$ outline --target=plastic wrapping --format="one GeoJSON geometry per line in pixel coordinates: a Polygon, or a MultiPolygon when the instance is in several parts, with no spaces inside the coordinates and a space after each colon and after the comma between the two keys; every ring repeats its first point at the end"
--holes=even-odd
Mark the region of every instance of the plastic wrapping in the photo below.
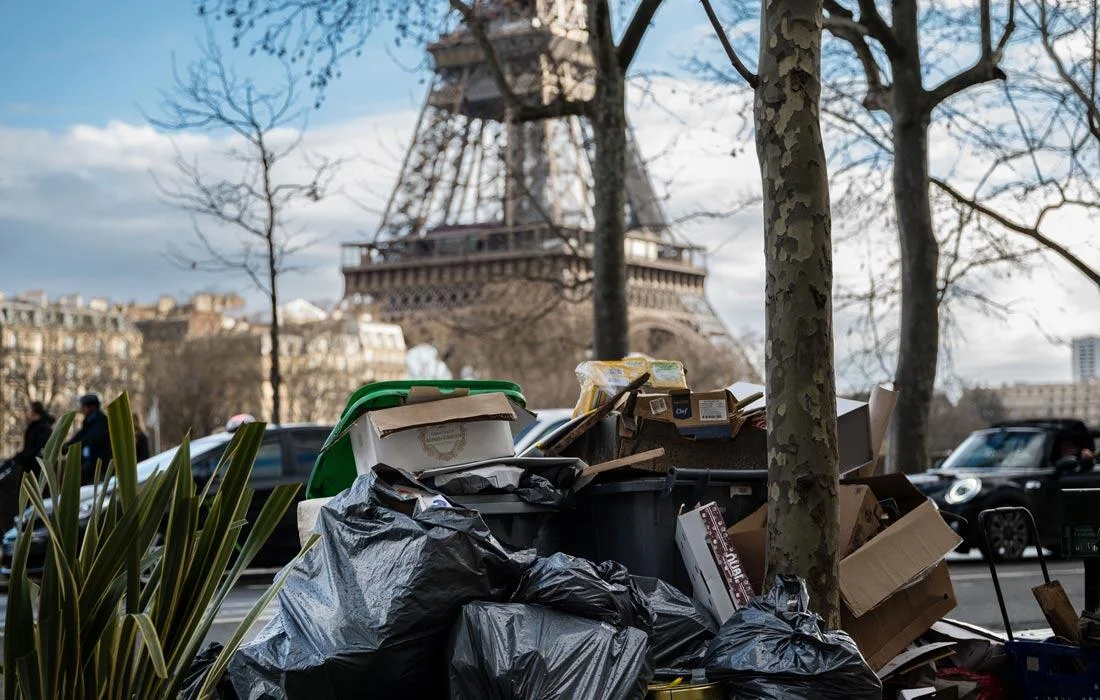
{"type": "Polygon", "coordinates": [[[653,614],[648,600],[623,566],[611,560],[597,565],[561,552],[539,559],[522,575],[511,600],[516,603],[536,604],[610,624],[616,627],[632,626],[649,633],[653,626],[653,614]]]}
{"type": "Polygon", "coordinates": [[[445,696],[447,638],[464,604],[476,600],[502,600],[513,587],[521,571],[531,562],[531,552],[512,554],[493,538],[477,511],[438,505],[439,498],[424,500],[425,487],[405,474],[383,466],[357,479],[351,488],[321,508],[316,528],[322,538],[295,567],[278,596],[277,614],[255,640],[241,648],[230,663],[230,679],[243,700],[282,698],[318,700],[358,697],[385,698],[437,698],[445,696]]]}
{"type": "Polygon", "coordinates": [[[651,376],[644,387],[654,390],[688,389],[684,366],[679,361],[661,360],[652,360],[642,357],[628,357],[620,361],[586,361],[579,364],[575,370],[580,386],[580,396],[573,415],[578,416],[597,407],[647,371],[651,376]]]}
{"type": "Polygon", "coordinates": [[[178,700],[239,700],[227,675],[220,679],[215,687],[212,698],[200,698],[199,693],[206,679],[207,674],[214,664],[223,649],[223,645],[216,642],[210,642],[194,658],[184,678],[183,688],[178,695],[178,700]]]}
{"type": "Polygon", "coordinates": [[[772,589],[766,596],[758,597],[727,620],[710,643],[704,663],[708,680],[721,680],[735,696],[765,700],[882,700],[882,687],[878,678],[865,662],[851,637],[843,631],[822,631],[820,617],[808,611],[808,595],[804,583],[798,578],[778,576],[772,589]]]}
{"type": "Polygon", "coordinates": [[[458,497],[465,495],[514,494],[524,501],[533,505],[560,507],[567,502],[584,464],[579,460],[527,458],[512,464],[506,458],[499,463],[461,471],[457,471],[432,477],[430,481],[441,492],[447,495],[458,497]],[[537,469],[531,463],[538,463],[537,469]]]}
{"type": "Polygon", "coordinates": [[[646,633],[633,627],[615,628],[603,623],[535,605],[472,603],[465,607],[452,635],[449,660],[451,700],[642,700],[652,673],[647,661],[648,640],[646,633]]]}
{"type": "Polygon", "coordinates": [[[705,607],[666,582],[656,578],[644,577],[632,577],[648,600],[654,616],[654,624],[649,643],[657,676],[688,675],[691,670],[700,666],[706,654],[708,642],[715,637],[718,627],[717,621],[705,607]]]}

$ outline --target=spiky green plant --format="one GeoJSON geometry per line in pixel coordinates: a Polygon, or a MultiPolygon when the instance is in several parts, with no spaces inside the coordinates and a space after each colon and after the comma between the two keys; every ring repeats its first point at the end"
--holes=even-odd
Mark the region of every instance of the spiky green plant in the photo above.
{"type": "MultiPolygon", "coordinates": [[[[94,698],[101,700],[176,698],[190,664],[214,622],[220,606],[293,501],[298,486],[277,487],[241,545],[242,529],[253,493],[247,483],[266,426],[258,423],[242,426],[233,437],[217,469],[203,489],[198,491],[190,470],[190,451],[186,439],[167,468],[139,482],[129,398],[124,394],[106,408],[114,459],[98,477],[96,487],[81,491],[79,449],[62,450],[74,417],[71,413],[60,420],[41,458],[41,478],[27,473],[21,487],[20,512],[30,506],[27,517],[21,517],[14,552],[4,632],[4,700],[52,698],[94,698]],[[37,583],[27,576],[32,531],[41,523],[48,535],[45,566],[37,583]]],[[[220,657],[202,692],[208,694],[238,643],[282,582],[282,575],[242,623],[220,657]]]]}

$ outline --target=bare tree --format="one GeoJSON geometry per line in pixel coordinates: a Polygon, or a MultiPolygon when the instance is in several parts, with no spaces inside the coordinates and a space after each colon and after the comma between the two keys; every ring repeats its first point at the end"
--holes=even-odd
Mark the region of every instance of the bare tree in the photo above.
{"type": "Polygon", "coordinates": [[[769,478],[767,575],[794,574],[806,579],[811,599],[829,627],[839,626],[838,563],[838,458],[832,324],[832,248],[828,174],[819,114],[823,9],[821,0],[764,0],[762,10],[758,73],[753,73],[738,56],[708,0],[702,3],[732,66],[754,91],[756,143],[761,168],[765,233],[767,351],[765,361],[767,392],[767,441],[769,478]]]}
{"type": "MultiPolygon", "coordinates": [[[[626,288],[624,197],[627,141],[625,107],[627,72],[662,0],[637,0],[619,38],[615,37],[613,11],[608,0],[594,0],[584,3],[594,90],[590,97],[561,91],[556,98],[545,102],[541,91],[534,91],[535,101],[517,93],[504,70],[496,47],[488,34],[488,25],[491,14],[503,15],[523,9],[519,3],[449,0],[449,8],[458,14],[490,64],[492,76],[509,107],[506,121],[513,124],[571,115],[587,117],[592,125],[595,156],[593,162],[594,185],[593,310],[594,352],[598,358],[618,359],[629,352],[628,306],[626,288]]],[[[376,26],[391,18],[404,34],[422,42],[442,23],[437,3],[389,3],[378,0],[356,0],[336,6],[326,0],[291,0],[287,2],[253,2],[242,0],[205,0],[199,3],[200,14],[230,18],[236,31],[233,39],[239,43],[259,24],[263,25],[256,47],[275,55],[309,59],[320,55],[313,84],[323,86],[338,74],[337,64],[350,53],[358,51],[376,26]]]]}
{"type": "Polygon", "coordinates": [[[243,332],[225,332],[146,344],[146,382],[148,395],[156,397],[161,407],[159,414],[162,445],[178,445],[185,435],[202,436],[221,428],[231,416],[237,413],[258,413],[262,404],[260,388],[262,384],[260,342],[257,336],[243,332]]]}
{"type": "Polygon", "coordinates": [[[284,84],[269,90],[262,89],[227,66],[212,37],[202,47],[202,56],[182,74],[176,73],[174,87],[164,93],[163,117],[150,120],[155,126],[172,131],[200,131],[229,134],[226,156],[237,171],[227,176],[208,170],[178,152],[174,164],[178,176],[166,183],[153,175],[161,194],[169,203],[192,215],[198,245],[193,252],[173,245],[169,257],[182,267],[206,272],[243,274],[267,298],[270,315],[271,366],[269,378],[273,392],[272,424],[281,421],[280,325],[278,315],[280,275],[296,270],[290,259],[314,242],[289,226],[289,211],[298,205],[321,201],[330,186],[337,163],[323,158],[313,162],[306,158],[307,178],[293,179],[283,171],[290,170],[289,158],[299,151],[306,113],[298,107],[295,80],[287,66],[284,84]],[[234,231],[235,241],[223,244],[215,232],[218,228],[234,231]],[[281,129],[296,134],[289,140],[281,129]]]}

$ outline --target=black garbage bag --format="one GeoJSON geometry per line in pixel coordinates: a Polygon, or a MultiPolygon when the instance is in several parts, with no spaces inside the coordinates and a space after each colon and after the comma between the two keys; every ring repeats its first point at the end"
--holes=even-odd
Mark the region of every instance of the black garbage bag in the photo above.
{"type": "Polygon", "coordinates": [[[666,582],[656,578],[633,576],[634,580],[648,600],[654,616],[653,630],[650,639],[650,647],[657,676],[668,676],[689,675],[691,670],[700,666],[706,653],[708,643],[715,635],[718,629],[718,622],[705,607],[666,582]]]}
{"type": "Polygon", "coordinates": [[[533,556],[533,552],[511,553],[493,538],[477,511],[431,504],[431,491],[401,471],[379,466],[321,509],[318,518],[319,542],[295,567],[278,595],[277,615],[255,640],[241,648],[230,663],[230,679],[243,700],[278,698],[318,700],[354,698],[443,698],[446,693],[447,638],[464,605],[475,600],[504,600],[533,556]]]}
{"type": "Polygon", "coordinates": [[[608,623],[616,627],[633,626],[648,632],[653,628],[653,614],[647,599],[624,566],[615,561],[606,561],[597,565],[587,560],[562,553],[556,553],[550,556],[540,558],[524,572],[511,598],[511,602],[542,605],[557,610],[608,623]]]}
{"type": "MultiPolygon", "coordinates": [[[[208,673],[223,650],[223,645],[216,642],[211,642],[195,656],[184,678],[183,688],[178,696],[179,700],[200,700],[199,693],[206,680],[208,673]]],[[[238,700],[238,697],[226,673],[216,684],[213,700],[238,700]]]]}
{"type": "Polygon", "coordinates": [[[634,627],[614,628],[607,624],[535,605],[487,603],[476,602],[465,606],[451,638],[449,669],[451,700],[642,700],[652,674],[647,660],[648,640],[646,633],[634,627]]]}
{"type": "Polygon", "coordinates": [[[868,667],[851,637],[843,631],[822,631],[820,617],[808,611],[808,595],[803,581],[794,577],[777,576],[773,587],[767,595],[757,597],[745,608],[738,611],[723,624],[709,646],[704,662],[707,678],[712,681],[722,681],[735,696],[765,700],[882,700],[882,686],[875,673],[868,667]]]}

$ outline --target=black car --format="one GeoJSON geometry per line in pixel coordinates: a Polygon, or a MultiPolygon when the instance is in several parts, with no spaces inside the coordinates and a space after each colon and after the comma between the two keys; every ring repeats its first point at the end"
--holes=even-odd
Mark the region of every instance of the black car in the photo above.
{"type": "MultiPolygon", "coordinates": [[[[988,557],[978,527],[978,515],[982,510],[1004,506],[1025,506],[1036,519],[1042,547],[1057,553],[1061,546],[1062,489],[1100,487],[1100,470],[1094,469],[1091,454],[1095,449],[1096,434],[1079,421],[1046,419],[1006,422],[972,433],[936,468],[910,478],[914,484],[935,501],[949,523],[964,539],[960,552],[978,548],[988,557]]],[[[994,557],[1006,560],[1019,559],[1031,544],[1023,514],[997,514],[990,519],[990,548],[994,557]]]]}
{"type": "MultiPolygon", "coordinates": [[[[253,562],[256,567],[278,567],[288,562],[300,549],[296,515],[297,505],[321,448],[332,428],[328,426],[308,424],[269,427],[257,454],[249,483],[255,493],[248,512],[248,521],[255,521],[275,486],[290,483],[301,484],[303,488],[253,562]]],[[[193,440],[190,444],[192,474],[200,485],[208,479],[231,439],[233,432],[224,432],[193,440]]],[[[139,482],[160,469],[167,467],[177,452],[178,446],[137,464],[139,482]]],[[[33,540],[28,569],[33,572],[41,571],[46,551],[46,530],[40,527],[32,533],[33,540]]],[[[3,561],[0,573],[9,575],[17,530],[13,527],[3,536],[3,561]]],[[[81,489],[81,496],[91,510],[94,492],[92,487],[86,486],[81,489]]],[[[81,520],[82,531],[87,521],[81,520]]]]}

